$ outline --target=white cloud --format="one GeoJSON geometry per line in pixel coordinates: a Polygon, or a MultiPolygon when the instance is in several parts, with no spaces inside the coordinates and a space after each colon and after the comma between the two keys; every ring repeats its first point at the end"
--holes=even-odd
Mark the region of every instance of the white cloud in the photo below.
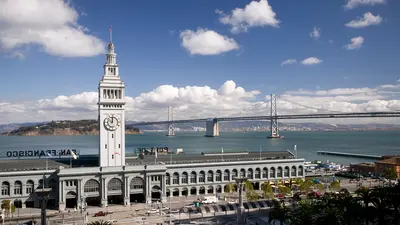
{"type": "Polygon", "coordinates": [[[353,20],[345,24],[345,26],[353,28],[362,28],[367,27],[373,25],[380,25],[383,20],[381,16],[379,15],[375,16],[371,13],[370,12],[366,12],[363,16],[361,19],[361,17],[356,20],[353,20]]]}
{"type": "Polygon", "coordinates": [[[180,35],[182,41],[181,45],[192,55],[216,55],[234,50],[239,49],[239,46],[234,39],[224,36],[212,30],[209,30],[200,28],[196,30],[198,31],[186,30],[181,32],[180,35]]]}
{"type": "Polygon", "coordinates": [[[312,32],[310,33],[310,37],[316,39],[318,39],[320,36],[320,29],[318,27],[314,27],[312,32]]]}
{"type": "Polygon", "coordinates": [[[361,47],[364,42],[364,38],[362,36],[358,36],[358,37],[351,38],[351,43],[348,44],[344,46],[347,50],[355,50],[361,48],[361,47]]]}
{"type": "Polygon", "coordinates": [[[315,57],[310,57],[308,58],[307,58],[302,61],[301,60],[301,64],[306,65],[312,65],[319,64],[323,62],[324,61],[315,57]]]}
{"type": "Polygon", "coordinates": [[[220,15],[219,21],[223,24],[230,25],[232,26],[231,31],[232,33],[247,32],[248,28],[257,27],[262,27],[267,26],[278,27],[280,22],[280,21],[276,19],[276,14],[273,10],[271,6],[268,2],[268,0],[262,0],[258,1],[252,1],[247,5],[243,8],[236,8],[232,10],[230,14],[226,14],[220,10],[216,10],[216,13],[220,15]]]}
{"type": "MultiPolygon", "coordinates": [[[[269,102],[256,101],[256,97],[260,95],[260,91],[256,90],[249,91],[237,86],[234,81],[227,81],[217,89],[207,86],[195,86],[177,87],[170,85],[162,85],[149,92],[143,93],[135,97],[126,97],[127,102],[126,119],[138,121],[150,121],[165,120],[167,114],[166,110],[168,106],[174,106],[175,119],[186,119],[231,116],[242,116],[269,115],[269,102]]],[[[322,89],[314,90],[298,90],[288,91],[278,96],[278,114],[294,114],[342,112],[400,111],[400,83],[382,85],[375,87],[322,89]]],[[[0,101],[0,124],[15,122],[37,122],[55,120],[95,119],[97,114],[97,92],[84,92],[84,93],[68,96],[58,96],[52,99],[42,99],[37,101],[23,102],[16,102],[0,101]]],[[[388,119],[376,118],[374,119],[363,119],[351,120],[351,123],[400,123],[398,119],[388,119]]],[[[349,123],[349,120],[335,120],[334,123],[349,123]]],[[[325,122],[333,120],[309,120],[313,122],[325,122]]]]}
{"type": "Polygon", "coordinates": [[[373,6],[374,5],[382,4],[386,3],[386,0],[347,0],[347,4],[344,7],[347,9],[352,9],[358,7],[358,6],[367,5],[373,6]]]}
{"type": "Polygon", "coordinates": [[[88,57],[97,55],[104,52],[105,43],[98,38],[89,34],[88,29],[78,23],[78,12],[63,0],[13,0],[11,1],[0,1],[0,38],[0,42],[3,48],[7,50],[11,50],[34,44],[39,46],[46,52],[52,55],[66,57],[88,57]]]}
{"type": "Polygon", "coordinates": [[[281,66],[289,64],[296,64],[297,62],[297,60],[295,59],[290,59],[283,61],[281,64],[281,66]]]}

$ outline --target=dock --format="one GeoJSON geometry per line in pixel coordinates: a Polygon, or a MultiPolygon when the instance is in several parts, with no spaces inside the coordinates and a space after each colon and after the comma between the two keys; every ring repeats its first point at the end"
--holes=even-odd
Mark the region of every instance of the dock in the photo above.
{"type": "Polygon", "coordinates": [[[351,153],[340,152],[324,151],[318,151],[317,153],[319,154],[326,155],[341,156],[346,157],[363,158],[372,159],[376,159],[381,160],[382,158],[382,156],[374,155],[363,154],[351,153]]]}

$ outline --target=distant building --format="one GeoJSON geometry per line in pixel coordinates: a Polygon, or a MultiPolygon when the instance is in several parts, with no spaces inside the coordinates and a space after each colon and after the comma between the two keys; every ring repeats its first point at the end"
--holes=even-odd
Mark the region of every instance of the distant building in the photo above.
{"type": "Polygon", "coordinates": [[[387,158],[382,160],[375,163],[375,173],[379,175],[381,175],[385,173],[388,169],[392,169],[396,172],[397,176],[397,178],[400,178],[400,156],[395,156],[393,157],[387,158]]]}
{"type": "Polygon", "coordinates": [[[365,176],[375,175],[375,163],[371,162],[362,162],[364,163],[350,164],[350,172],[359,173],[365,176]]]}

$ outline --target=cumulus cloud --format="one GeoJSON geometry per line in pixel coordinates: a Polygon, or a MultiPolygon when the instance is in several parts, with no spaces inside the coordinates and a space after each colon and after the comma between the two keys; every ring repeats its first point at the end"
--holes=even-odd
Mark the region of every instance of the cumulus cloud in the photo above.
{"type": "MultiPolygon", "coordinates": [[[[225,82],[218,89],[207,86],[194,86],[178,87],[171,85],[162,85],[151,91],[143,93],[135,97],[126,97],[127,102],[126,109],[126,119],[132,121],[153,121],[166,120],[167,114],[167,107],[172,106],[175,112],[175,119],[188,119],[229,116],[243,116],[268,115],[270,103],[263,100],[259,90],[246,90],[231,80],[225,82]]],[[[380,85],[376,87],[344,88],[309,90],[300,89],[285,92],[277,96],[278,114],[295,114],[341,112],[365,112],[388,111],[400,111],[400,83],[380,85]]],[[[86,92],[69,96],[60,96],[50,99],[41,99],[37,101],[23,102],[14,102],[0,101],[0,124],[15,122],[38,122],[56,120],[97,119],[97,92],[86,92]]],[[[354,123],[385,123],[390,122],[399,123],[398,119],[388,119],[376,118],[374,119],[359,119],[350,121],[354,123]]],[[[334,123],[348,123],[348,120],[335,120],[334,123]]],[[[311,122],[325,122],[333,120],[311,120],[311,122]]],[[[262,93],[266,95],[270,93],[262,93]]]]}
{"type": "Polygon", "coordinates": [[[380,25],[383,20],[381,16],[379,15],[376,16],[369,12],[367,12],[363,15],[364,16],[357,19],[358,20],[353,20],[345,24],[345,26],[353,28],[362,28],[367,27],[373,25],[380,25]]]}
{"type": "Polygon", "coordinates": [[[352,9],[360,6],[367,5],[373,6],[374,5],[382,4],[386,3],[386,0],[347,0],[347,2],[345,6],[343,6],[347,9],[352,9]]]}
{"type": "Polygon", "coordinates": [[[297,62],[297,60],[295,59],[290,59],[283,61],[281,64],[281,66],[291,64],[296,64],[297,62]]]}
{"type": "Polygon", "coordinates": [[[105,44],[98,38],[89,34],[89,30],[78,23],[79,13],[63,0],[13,0],[11,1],[0,1],[0,38],[0,43],[5,50],[10,51],[32,44],[37,45],[49,54],[57,56],[68,57],[88,57],[97,55],[104,52],[104,48],[105,44]]]}
{"type": "Polygon", "coordinates": [[[347,50],[355,50],[361,48],[363,43],[364,43],[364,38],[362,36],[358,36],[358,37],[351,38],[350,41],[351,43],[348,44],[344,46],[347,50]]]}
{"type": "Polygon", "coordinates": [[[319,64],[323,62],[324,61],[315,57],[310,57],[308,58],[307,58],[302,61],[301,60],[301,64],[306,65],[314,65],[319,64]]]}
{"type": "Polygon", "coordinates": [[[247,32],[248,29],[254,27],[263,27],[267,26],[278,27],[280,22],[280,21],[276,19],[276,14],[267,0],[262,0],[258,1],[252,1],[247,5],[243,8],[236,8],[227,14],[220,10],[216,10],[216,13],[220,15],[219,21],[223,24],[229,25],[232,27],[230,32],[236,33],[243,32],[247,32]]]}
{"type": "Polygon", "coordinates": [[[187,30],[182,31],[180,34],[182,41],[181,45],[192,55],[216,55],[234,50],[239,49],[239,46],[234,39],[222,35],[212,30],[203,29],[198,27],[197,31],[187,30]]]}
{"type": "Polygon", "coordinates": [[[312,32],[310,33],[310,37],[316,39],[318,39],[320,36],[320,29],[318,27],[314,27],[312,32]]]}

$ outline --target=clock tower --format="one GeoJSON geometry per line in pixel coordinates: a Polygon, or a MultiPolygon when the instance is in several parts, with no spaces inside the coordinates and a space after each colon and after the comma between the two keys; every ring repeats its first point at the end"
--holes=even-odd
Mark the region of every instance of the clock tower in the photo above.
{"type": "Polygon", "coordinates": [[[112,42],[111,29],[110,27],[110,42],[108,45],[108,50],[106,54],[106,62],[103,67],[104,69],[104,74],[98,86],[98,118],[100,134],[99,135],[99,167],[117,166],[121,166],[125,165],[125,106],[126,102],[124,96],[125,96],[124,85],[120,78],[118,65],[116,61],[116,54],[114,51],[114,46],[112,42]]]}

